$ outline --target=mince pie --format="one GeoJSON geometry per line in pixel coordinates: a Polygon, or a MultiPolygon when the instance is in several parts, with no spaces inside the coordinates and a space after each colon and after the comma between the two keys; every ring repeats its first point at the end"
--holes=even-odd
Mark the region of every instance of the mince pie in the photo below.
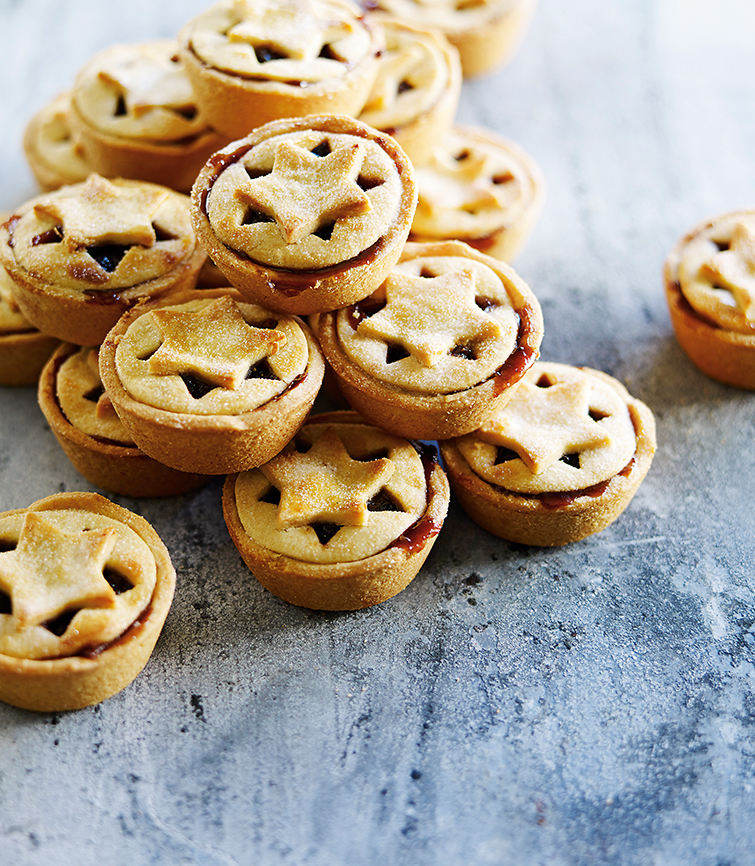
{"type": "Polygon", "coordinates": [[[667,258],[664,270],[666,296],[675,333],[682,348],[696,366],[705,374],[726,384],[755,390],[755,210],[742,210],[724,214],[700,224],[680,239],[667,258]]]}
{"type": "Polygon", "coordinates": [[[97,349],[63,342],[46,365],[39,380],[38,397],[40,406],[52,430],[66,454],[79,472],[92,483],[108,491],[132,497],[160,497],[187,492],[206,482],[206,476],[181,472],[156,461],[138,449],[117,415],[101,382],[97,349]]]}
{"type": "Polygon", "coordinates": [[[147,521],[95,493],[62,493],[37,501],[27,508],[0,513],[0,700],[22,708],[43,711],[76,709],[92,705],[120,691],[138,675],[150,657],[172,602],[176,575],[165,546],[147,521]]]}
{"type": "Polygon", "coordinates": [[[285,601],[308,608],[327,610],[354,610],[380,603],[404,589],[421,568],[443,523],[448,507],[449,488],[444,472],[429,449],[420,450],[411,443],[365,423],[355,412],[338,412],[310,417],[290,444],[278,456],[258,468],[226,478],[223,496],[224,516],[232,538],[252,573],[267,589],[285,601]]]}
{"type": "Polygon", "coordinates": [[[507,404],[476,431],[441,444],[441,452],[455,496],[473,520],[496,536],[522,544],[553,546],[575,541],[602,530],[624,511],[650,467],[655,448],[655,422],[647,405],[633,398],[618,381],[599,371],[553,363],[538,362],[528,371],[507,404]]]}
{"type": "Polygon", "coordinates": [[[247,303],[231,289],[210,289],[179,293],[144,304],[126,313],[108,336],[99,353],[100,375],[117,414],[139,448],[157,460],[182,471],[214,475],[247,469],[269,460],[289,441],[303,421],[320,389],[324,366],[318,347],[308,328],[300,320],[247,303]]]}
{"type": "Polygon", "coordinates": [[[87,158],[83,144],[72,128],[70,92],[65,92],[60,94],[36,113],[28,123],[25,130],[23,140],[24,152],[30,167],[39,185],[45,190],[52,190],[64,185],[84,181],[93,170],[87,158]]]}
{"type": "Polygon", "coordinates": [[[193,285],[207,255],[197,246],[186,197],[163,186],[130,180],[108,180],[93,174],[83,183],[67,186],[37,197],[20,207],[0,228],[0,261],[13,281],[14,296],[23,314],[42,332],[79,345],[99,345],[123,312],[139,301],[177,286],[193,285]]]}
{"type": "Polygon", "coordinates": [[[459,51],[464,77],[487,73],[509,61],[518,47],[528,25],[536,4],[536,0],[361,0],[365,7],[378,13],[386,12],[397,18],[420,27],[440,30],[459,51]]]}
{"type": "Polygon", "coordinates": [[[381,283],[403,249],[417,202],[411,163],[393,139],[351,118],[328,115],[278,121],[267,124],[215,154],[200,173],[192,191],[193,217],[198,239],[226,278],[248,298],[270,309],[304,315],[334,309],[365,297],[381,283]]]}
{"type": "Polygon", "coordinates": [[[434,147],[453,123],[460,97],[461,75],[458,53],[441,33],[417,28],[387,17],[383,22],[386,46],[381,55],[377,79],[359,118],[363,122],[394,137],[405,151],[415,167],[428,162],[434,147]]]}
{"type": "Polygon", "coordinates": [[[4,269],[0,266],[0,385],[13,386],[26,386],[36,384],[43,366],[59,344],[59,340],[37,330],[20,311],[13,295],[13,284],[4,269]]]}
{"type": "Polygon", "coordinates": [[[348,402],[372,422],[398,435],[421,439],[444,439],[474,430],[510,398],[513,388],[537,357],[543,333],[542,313],[535,295],[510,267],[457,241],[432,244],[407,244],[400,260],[379,289],[358,304],[319,316],[319,335],[322,349],[348,402]]]}
{"type": "Polygon", "coordinates": [[[416,170],[418,201],[410,235],[411,240],[422,241],[458,239],[493,257],[512,262],[529,236],[542,207],[545,186],[539,167],[526,152],[487,130],[458,127],[447,133],[437,146],[429,163],[416,170]]]}
{"type": "Polygon", "coordinates": [[[89,163],[95,171],[106,177],[125,177],[158,183],[183,192],[189,192],[198,171],[210,155],[229,140],[210,128],[196,104],[192,87],[178,55],[177,44],[170,39],[151,42],[112,46],[94,56],[78,73],[71,95],[72,121],[89,163]]]}
{"type": "Polygon", "coordinates": [[[348,0],[221,0],[189,22],[179,34],[181,54],[199,103],[211,126],[230,138],[242,138],[256,127],[275,119],[327,112],[356,116],[367,98],[377,73],[378,55],[382,45],[379,27],[362,16],[348,0]]]}

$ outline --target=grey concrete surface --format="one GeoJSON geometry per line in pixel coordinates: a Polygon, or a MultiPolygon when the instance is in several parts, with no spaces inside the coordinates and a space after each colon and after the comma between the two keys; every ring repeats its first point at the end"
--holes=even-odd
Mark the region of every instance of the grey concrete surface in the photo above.
{"type": "MultiPolygon", "coordinates": [[[[755,396],[710,382],[689,364],[674,341],[660,285],[661,262],[677,236],[707,215],[755,204],[755,13],[752,0],[542,0],[520,52],[511,66],[465,85],[459,120],[491,127],[532,152],[548,179],[548,203],[517,268],[542,301],[546,325],[543,358],[598,367],[623,380],[657,414],[659,447],[651,472],[625,515],[600,535],[552,552],[514,546],[484,533],[455,506],[424,569],[406,591],[382,606],[358,613],[323,614],[290,607],[263,591],[242,563],[222,523],[219,481],[192,495],[160,501],[114,499],[151,520],[171,551],[180,577],[175,603],[149,667],[129,688],[96,708],[65,714],[33,714],[0,704],[0,864],[147,864],[365,866],[372,864],[538,866],[597,864],[744,866],[755,862],[755,655],[752,482],[755,475],[755,396]]],[[[0,210],[9,210],[36,191],[19,146],[29,114],[65,86],[91,53],[111,43],[171,35],[204,4],[196,0],[103,4],[87,0],[0,0],[0,210]]],[[[0,509],[20,507],[58,490],[92,489],[66,461],[37,407],[32,388],[0,391],[0,509]]]]}

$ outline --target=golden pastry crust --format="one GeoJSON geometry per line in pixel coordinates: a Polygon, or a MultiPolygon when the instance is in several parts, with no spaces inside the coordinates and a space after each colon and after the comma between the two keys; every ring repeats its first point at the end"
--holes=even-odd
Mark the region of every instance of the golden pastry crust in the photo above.
{"type": "Polygon", "coordinates": [[[433,244],[409,244],[383,287],[363,303],[319,317],[319,335],[322,349],[346,400],[372,422],[402,437],[424,439],[445,439],[474,430],[510,398],[513,388],[536,359],[544,330],[539,303],[527,285],[508,266],[456,241],[433,244]]]}
{"type": "Polygon", "coordinates": [[[71,121],[92,169],[107,177],[124,177],[159,183],[188,194],[199,170],[210,155],[229,140],[211,129],[196,104],[191,84],[178,55],[178,44],[171,39],[151,42],[113,46],[94,56],[78,73],[71,96],[71,121]]]}
{"type": "Polygon", "coordinates": [[[26,126],[23,139],[24,152],[30,167],[42,190],[53,190],[65,184],[83,182],[93,169],[87,158],[83,144],[72,128],[70,92],[66,91],[57,96],[34,115],[26,126]]]}
{"type": "Polygon", "coordinates": [[[193,285],[206,256],[196,243],[186,197],[159,185],[123,179],[108,180],[93,174],[85,183],[72,185],[30,200],[0,227],[0,260],[14,283],[14,296],[23,314],[42,332],[82,345],[98,345],[123,312],[143,298],[158,295],[174,287],[193,285]]]}
{"type": "Polygon", "coordinates": [[[44,365],[59,343],[58,339],[42,333],[35,328],[21,312],[13,296],[13,284],[4,269],[0,266],[0,385],[9,386],[26,386],[35,384],[44,365]]]}
{"type": "Polygon", "coordinates": [[[0,620],[0,700],[29,710],[52,711],[76,709],[97,703],[126,687],[144,667],[155,645],[172,602],[176,576],[166,548],[148,521],[93,493],[63,493],[44,498],[25,508],[0,514],[0,585],[5,601],[0,620]]]}
{"type": "Polygon", "coordinates": [[[473,520],[493,534],[516,543],[543,546],[560,546],[603,530],[624,511],[648,471],[655,451],[655,421],[647,405],[632,397],[618,381],[600,371],[540,361],[529,370],[509,403],[477,431],[441,444],[441,451],[454,495],[473,520]]]}
{"type": "Polygon", "coordinates": [[[324,112],[356,116],[366,100],[377,73],[377,56],[382,44],[379,28],[364,18],[351,3],[340,0],[266,0],[252,3],[248,0],[223,0],[190,21],[179,34],[180,51],[199,103],[213,127],[230,138],[241,138],[256,127],[276,119],[324,112]]]}
{"type": "Polygon", "coordinates": [[[136,497],[159,497],[184,493],[206,483],[208,477],[198,474],[181,472],[156,461],[138,449],[115,412],[100,380],[97,349],[65,343],[60,345],[43,369],[39,380],[38,401],[48,423],[72,464],[85,478],[103,489],[122,495],[136,497]]]}
{"type": "Polygon", "coordinates": [[[458,52],[439,31],[425,30],[387,17],[382,20],[386,46],[381,55],[377,78],[369,97],[359,117],[361,121],[392,136],[400,145],[416,167],[428,162],[438,141],[453,123],[461,92],[461,70],[458,52]]]}
{"type": "Polygon", "coordinates": [[[699,224],[679,240],[667,258],[664,267],[665,292],[673,327],[678,341],[692,362],[705,374],[725,384],[755,390],[755,210],[742,210],[724,214],[699,224]]]}
{"type": "Polygon", "coordinates": [[[520,44],[535,8],[537,0],[473,0],[466,2],[455,0],[363,0],[365,6],[379,16],[384,12],[418,26],[440,30],[459,51],[463,75],[467,77],[483,74],[506,64],[513,56],[520,44]]]}
{"type": "Polygon", "coordinates": [[[116,411],[139,448],[157,460],[182,471],[213,475],[244,470],[267,461],[284,446],[302,423],[320,388],[324,367],[320,352],[306,325],[294,317],[278,314],[248,303],[231,288],[178,293],[144,304],[125,315],[110,333],[100,350],[100,374],[116,411]]]}
{"type": "Polygon", "coordinates": [[[223,494],[224,515],[231,537],[256,578],[279,598],[302,607],[326,610],[354,610],[380,603],[404,589],[421,568],[444,521],[448,505],[448,484],[441,467],[429,454],[421,455],[412,444],[368,425],[355,412],[335,412],[310,417],[291,444],[278,457],[256,470],[227,477],[223,494]]]}
{"type": "Polygon", "coordinates": [[[459,126],[448,132],[436,147],[428,164],[416,170],[418,202],[409,239],[419,242],[448,239],[462,240],[482,252],[507,262],[514,260],[528,238],[541,211],[545,193],[545,183],[540,169],[531,156],[519,147],[487,130],[459,126]]]}
{"type": "Polygon", "coordinates": [[[227,279],[249,298],[270,309],[304,315],[334,309],[363,298],[377,287],[398,258],[406,240],[416,204],[416,191],[411,163],[393,139],[351,118],[326,115],[272,122],[215,154],[201,171],[192,191],[192,215],[198,238],[227,279]]]}

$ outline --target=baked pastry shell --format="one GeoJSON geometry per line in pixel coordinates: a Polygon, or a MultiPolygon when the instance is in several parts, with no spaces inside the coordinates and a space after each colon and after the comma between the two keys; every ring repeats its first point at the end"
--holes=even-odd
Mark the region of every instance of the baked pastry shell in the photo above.
{"type": "Polygon", "coordinates": [[[521,320],[517,346],[498,372],[484,381],[463,391],[447,394],[430,394],[407,390],[382,381],[356,366],[345,354],[338,339],[335,312],[319,316],[319,341],[325,357],[337,380],[340,392],[352,407],[373,423],[394,434],[411,439],[438,440],[459,436],[478,428],[510,399],[512,390],[527,370],[537,359],[543,335],[543,319],[539,303],[529,288],[506,264],[479,253],[465,244],[455,241],[423,244],[407,243],[400,261],[421,256],[465,256],[490,266],[513,292],[512,303],[521,320]]]}
{"type": "Polygon", "coordinates": [[[0,385],[9,386],[29,386],[36,385],[43,368],[60,343],[58,339],[36,330],[32,331],[4,334],[0,334],[0,385]]]}
{"type": "Polygon", "coordinates": [[[273,311],[303,315],[333,310],[365,298],[380,285],[400,256],[408,235],[417,200],[417,193],[411,162],[394,139],[350,117],[330,115],[320,115],[301,118],[288,118],[266,124],[243,139],[232,143],[211,157],[200,172],[192,190],[192,221],[199,242],[228,281],[250,300],[273,311]],[[244,256],[219,241],[206,215],[205,200],[214,182],[225,166],[240,158],[250,149],[264,140],[291,132],[305,129],[356,135],[377,142],[396,164],[402,180],[402,191],[397,218],[377,242],[353,258],[319,270],[295,270],[273,267],[244,256]]]}
{"type": "Polygon", "coordinates": [[[198,172],[210,155],[227,143],[228,138],[210,129],[192,139],[179,143],[158,143],[109,134],[89,124],[79,111],[74,97],[72,101],[71,124],[83,147],[92,170],[107,178],[123,177],[161,184],[183,193],[189,193],[198,172]]]}
{"type": "MultiPolygon", "coordinates": [[[[398,594],[414,579],[428,556],[447,513],[450,496],[448,481],[439,463],[434,462],[427,476],[427,506],[418,524],[425,521],[436,530],[427,535],[420,544],[404,546],[396,545],[364,559],[353,562],[323,564],[304,562],[272,551],[259,545],[251,539],[242,526],[238,513],[235,494],[236,474],[227,476],[223,491],[223,512],[230,535],[242,558],[258,581],[268,590],[284,601],[302,607],[318,610],[356,610],[376,605],[398,594]]],[[[346,411],[311,416],[311,421],[319,423],[365,423],[356,412],[346,411]]]]}
{"type": "Polygon", "coordinates": [[[52,431],[71,462],[81,475],[100,488],[121,495],[133,497],[160,497],[185,493],[206,483],[209,479],[204,475],[182,472],[155,460],[136,447],[103,441],[88,435],[71,424],[63,412],[57,397],[57,377],[60,365],[80,348],[68,342],[59,346],[42,370],[38,386],[38,399],[40,407],[52,431]]]}
{"type": "Polygon", "coordinates": [[[167,549],[151,525],[143,518],[113,503],[96,493],[72,492],[53,495],[32,504],[29,508],[6,512],[10,514],[32,511],[40,512],[76,508],[99,513],[124,524],[138,534],[151,550],[157,566],[157,579],[152,599],[145,613],[119,638],[94,657],[75,656],[46,660],[28,660],[0,654],[0,700],[23,709],[51,712],[78,709],[98,703],[122,690],[140,673],[149,659],[163,626],[172,602],[175,586],[175,572],[167,549]]]}
{"type": "MultiPolygon", "coordinates": [[[[508,263],[514,262],[528,240],[541,213],[545,199],[546,191],[545,179],[539,166],[529,153],[512,142],[488,130],[458,125],[457,130],[464,135],[468,136],[472,142],[476,139],[492,143],[515,156],[527,180],[529,194],[523,203],[520,212],[515,220],[502,209],[500,227],[484,235],[473,234],[462,231],[455,232],[453,238],[465,242],[480,252],[508,263]]],[[[409,240],[416,242],[430,242],[441,240],[441,237],[425,235],[420,232],[410,231],[409,240]]]]}
{"type": "MultiPolygon", "coordinates": [[[[437,32],[440,50],[447,65],[449,78],[447,86],[436,102],[426,111],[411,121],[392,128],[381,130],[392,136],[404,150],[415,167],[429,162],[432,151],[444,134],[453,124],[457,111],[461,92],[462,74],[458,52],[441,33],[437,32]]],[[[397,20],[392,22],[394,26],[410,31],[417,29],[397,20]]]]}
{"type": "Polygon", "coordinates": [[[121,316],[141,299],[162,294],[170,289],[190,287],[196,283],[198,273],[207,258],[204,251],[198,244],[187,259],[177,265],[166,275],[117,292],[95,291],[89,295],[66,291],[55,285],[40,279],[18,265],[12,251],[12,235],[8,228],[12,218],[0,227],[0,262],[14,283],[13,292],[14,298],[24,316],[40,331],[61,340],[85,346],[98,346],[121,316]]]}
{"type": "Polygon", "coordinates": [[[644,403],[631,397],[617,381],[599,371],[590,370],[591,374],[598,375],[614,387],[626,400],[636,435],[636,451],[633,459],[626,468],[613,476],[603,485],[596,485],[592,492],[573,491],[563,495],[562,504],[551,508],[536,496],[524,496],[509,492],[488,483],[474,473],[453,439],[440,443],[440,450],[454,496],[474,522],[493,534],[511,542],[544,547],[559,546],[582,539],[603,530],[625,510],[650,468],[656,446],[655,421],[652,412],[644,403]]]}
{"type": "Polygon", "coordinates": [[[159,299],[143,304],[124,315],[110,332],[99,351],[100,374],[104,386],[120,419],[139,448],[154,459],[183,472],[207,475],[216,475],[242,471],[265,463],[281,450],[299,429],[319,391],[324,373],[324,363],[315,339],[304,322],[299,321],[308,346],[309,360],[303,378],[290,386],[280,395],[254,410],[236,415],[200,415],[166,411],[135,400],[122,384],[116,368],[115,353],[120,340],[132,322],[141,315],[167,303],[180,303],[191,298],[213,298],[228,294],[240,301],[244,300],[231,289],[207,290],[190,293],[171,293],[170,299],[159,299]]]}
{"type": "Polygon", "coordinates": [[[685,299],[678,280],[678,268],[685,247],[702,231],[716,222],[716,218],[699,223],[681,238],[669,254],[664,264],[663,275],[666,299],[673,329],[679,344],[692,363],[705,375],[724,384],[748,390],[755,390],[755,336],[722,328],[700,316],[685,299]]]}
{"type": "MultiPolygon", "coordinates": [[[[210,67],[199,58],[190,45],[194,22],[189,22],[178,34],[179,54],[192,85],[197,104],[211,127],[229,139],[239,139],[249,134],[251,130],[274,120],[324,113],[357,116],[368,98],[377,74],[378,60],[376,53],[382,42],[375,32],[373,40],[374,50],[342,76],[300,86],[268,80],[247,78],[210,67]]],[[[374,32],[374,25],[367,24],[374,32]]]]}
{"type": "MultiPolygon", "coordinates": [[[[44,190],[51,191],[65,184],[71,184],[86,180],[87,172],[76,171],[76,165],[67,168],[50,160],[40,146],[40,132],[43,127],[49,110],[56,104],[64,101],[70,104],[67,93],[62,93],[49,105],[45,106],[32,116],[25,128],[22,141],[24,153],[29,166],[39,186],[44,190]]],[[[67,113],[70,124],[70,109],[67,113]]]]}

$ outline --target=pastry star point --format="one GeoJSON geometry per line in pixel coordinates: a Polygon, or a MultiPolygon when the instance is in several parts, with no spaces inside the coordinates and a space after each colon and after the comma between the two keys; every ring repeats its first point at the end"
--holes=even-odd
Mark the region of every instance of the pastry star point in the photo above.
{"type": "Polygon", "coordinates": [[[272,173],[250,181],[247,187],[239,191],[240,199],[271,217],[275,220],[286,243],[297,243],[312,234],[328,222],[365,213],[371,209],[370,199],[356,182],[364,158],[359,142],[343,144],[334,148],[328,155],[321,157],[284,139],[277,145],[272,173]]]}
{"type": "Polygon", "coordinates": [[[236,304],[230,297],[224,296],[211,302],[199,311],[173,310],[153,310],[152,315],[163,338],[162,344],[148,361],[151,372],[157,375],[193,373],[220,387],[235,390],[243,382],[250,367],[269,355],[273,354],[287,341],[284,333],[274,329],[259,329],[247,324],[236,304]]]}
{"type": "Polygon", "coordinates": [[[87,607],[113,607],[116,593],[103,576],[102,570],[115,543],[115,530],[110,528],[84,530],[76,533],[66,533],[37,512],[29,512],[25,515],[17,547],[0,555],[0,585],[11,598],[12,615],[20,627],[39,625],[54,618],[66,610],[87,607]]]}
{"type": "Polygon", "coordinates": [[[731,292],[738,306],[749,320],[755,319],[755,229],[750,225],[743,222],[736,224],[732,232],[730,245],[728,249],[717,252],[703,265],[702,270],[706,277],[716,283],[720,284],[731,292]]]}
{"type": "Polygon", "coordinates": [[[589,383],[584,380],[557,383],[545,388],[526,382],[521,383],[510,401],[498,415],[480,428],[481,438],[493,444],[514,450],[533,474],[540,474],[564,455],[607,444],[611,440],[604,428],[589,416],[589,383]]]}
{"type": "Polygon", "coordinates": [[[306,453],[292,451],[278,455],[261,468],[266,477],[279,488],[281,496],[278,511],[278,524],[282,529],[309,525],[315,522],[332,522],[341,525],[365,526],[369,521],[368,502],[384,485],[393,474],[396,466],[389,458],[381,458],[365,462],[352,459],[340,438],[330,427],[323,434],[306,453]]]}
{"type": "Polygon", "coordinates": [[[495,337],[500,334],[500,325],[478,307],[475,301],[476,280],[474,270],[465,270],[429,278],[393,273],[385,281],[386,305],[374,315],[362,320],[357,329],[359,334],[400,344],[423,366],[430,367],[437,365],[455,346],[495,337]]]}

